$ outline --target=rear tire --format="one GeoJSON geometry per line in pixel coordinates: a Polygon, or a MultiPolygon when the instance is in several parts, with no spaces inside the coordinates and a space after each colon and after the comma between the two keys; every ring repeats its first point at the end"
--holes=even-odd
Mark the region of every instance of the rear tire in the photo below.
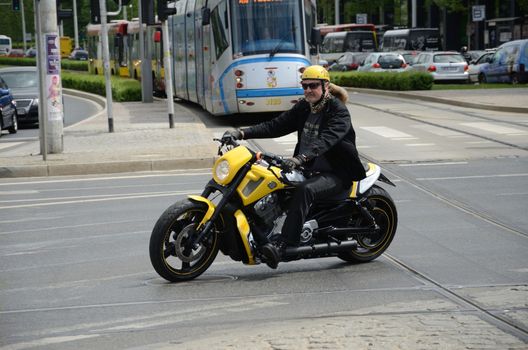
{"type": "MultiPolygon", "coordinates": [[[[388,248],[396,233],[398,217],[396,208],[392,199],[386,190],[376,185],[374,185],[367,193],[366,195],[373,209],[371,213],[374,217],[380,229],[379,233],[374,235],[359,235],[354,237],[358,242],[358,248],[349,252],[340,253],[338,257],[343,260],[348,262],[357,263],[372,261],[378,257],[388,248]]],[[[355,224],[358,226],[362,225],[361,219],[355,224]]]]}
{"type": "Polygon", "coordinates": [[[152,232],[149,249],[151,263],[158,274],[167,280],[173,282],[187,281],[196,278],[207,270],[214,260],[219,250],[219,236],[217,228],[213,227],[208,235],[200,245],[188,252],[184,250],[189,237],[199,233],[196,229],[207,211],[207,205],[186,199],[176,203],[167,209],[158,220],[152,232]]]}

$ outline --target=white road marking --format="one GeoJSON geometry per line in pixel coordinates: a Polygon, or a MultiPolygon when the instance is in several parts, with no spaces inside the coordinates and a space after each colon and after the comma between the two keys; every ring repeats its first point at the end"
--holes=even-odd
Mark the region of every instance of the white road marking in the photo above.
{"type": "Polygon", "coordinates": [[[445,137],[450,136],[462,136],[465,134],[451,130],[432,125],[423,125],[420,124],[416,125],[411,125],[412,128],[419,129],[436,135],[445,137]]]}
{"type": "Polygon", "coordinates": [[[2,142],[4,143],[0,143],[0,149],[4,149],[18,145],[24,143],[22,142],[2,142]]]}
{"type": "Polygon", "coordinates": [[[359,128],[386,138],[412,138],[413,136],[408,134],[388,127],[382,126],[376,126],[372,127],[361,127],[359,128]]]}
{"type": "Polygon", "coordinates": [[[420,163],[404,164],[400,164],[397,166],[404,167],[423,166],[433,166],[452,165],[466,165],[469,163],[465,162],[438,162],[434,163],[420,163]]]}
{"type": "Polygon", "coordinates": [[[0,348],[0,350],[18,350],[50,345],[76,341],[82,340],[90,338],[99,337],[99,334],[92,334],[88,335],[66,336],[53,337],[43,338],[28,342],[17,343],[4,346],[0,348]]]}
{"type": "Polygon", "coordinates": [[[499,134],[509,134],[524,135],[528,134],[527,132],[523,132],[518,129],[514,128],[506,127],[501,125],[485,122],[472,122],[468,123],[463,123],[459,124],[462,125],[474,128],[499,134]]]}
{"type": "Polygon", "coordinates": [[[415,143],[413,144],[405,144],[405,146],[414,147],[420,147],[429,146],[433,146],[436,144],[434,143],[415,143]]]}
{"type": "Polygon", "coordinates": [[[423,181],[427,181],[448,180],[469,179],[486,178],[492,178],[513,177],[524,177],[528,176],[528,173],[520,173],[516,174],[505,174],[483,175],[464,176],[446,177],[424,178],[418,178],[415,180],[423,181]]]}

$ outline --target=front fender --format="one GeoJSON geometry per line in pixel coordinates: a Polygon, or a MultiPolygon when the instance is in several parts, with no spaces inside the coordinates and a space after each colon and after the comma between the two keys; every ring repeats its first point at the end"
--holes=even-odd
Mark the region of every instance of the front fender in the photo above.
{"type": "Polygon", "coordinates": [[[202,220],[198,226],[198,228],[202,228],[205,223],[210,220],[216,208],[216,206],[209,200],[208,199],[198,195],[189,195],[188,197],[191,201],[205,203],[208,207],[207,211],[202,220]]]}

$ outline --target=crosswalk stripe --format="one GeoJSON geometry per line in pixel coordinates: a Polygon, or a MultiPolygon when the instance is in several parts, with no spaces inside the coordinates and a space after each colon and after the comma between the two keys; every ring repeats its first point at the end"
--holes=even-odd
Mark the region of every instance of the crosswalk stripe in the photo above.
{"type": "Polygon", "coordinates": [[[524,132],[523,132],[518,129],[503,126],[491,123],[485,122],[472,122],[468,123],[461,123],[461,125],[470,127],[498,134],[510,134],[523,135],[528,133],[524,132]]]}
{"type": "Polygon", "coordinates": [[[383,137],[392,138],[413,138],[413,136],[408,134],[388,127],[382,126],[375,126],[371,127],[361,127],[359,128],[381,136],[383,137]]]}

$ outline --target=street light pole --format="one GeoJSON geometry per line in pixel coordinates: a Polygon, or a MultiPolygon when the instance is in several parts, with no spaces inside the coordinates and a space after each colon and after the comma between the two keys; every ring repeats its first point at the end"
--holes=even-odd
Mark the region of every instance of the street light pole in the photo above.
{"type": "Polygon", "coordinates": [[[73,7],[74,25],[74,37],[75,49],[80,47],[79,45],[78,30],[78,26],[77,9],[76,0],[73,0],[73,7]]]}
{"type": "Polygon", "coordinates": [[[105,80],[106,95],[107,105],[107,112],[109,132],[111,133],[114,132],[113,114],[112,97],[111,83],[110,76],[109,49],[108,38],[107,25],[107,21],[106,0],[99,0],[100,8],[100,15],[102,32],[101,33],[102,44],[103,54],[103,64],[105,80]]]}
{"type": "Polygon", "coordinates": [[[24,5],[23,0],[20,1],[21,9],[22,26],[23,34],[23,47],[25,53],[27,48],[26,45],[26,31],[25,20],[24,5]]]}

